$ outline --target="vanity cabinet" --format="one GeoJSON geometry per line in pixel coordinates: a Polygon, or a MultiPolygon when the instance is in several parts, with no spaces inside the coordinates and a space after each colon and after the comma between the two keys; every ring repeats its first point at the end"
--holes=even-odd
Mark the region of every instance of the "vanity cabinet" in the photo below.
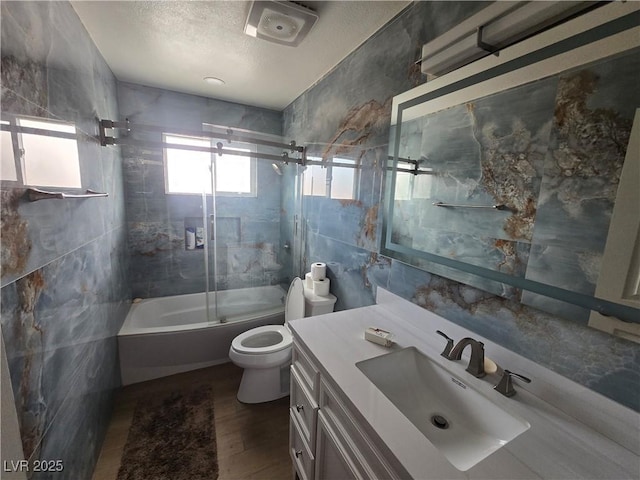
{"type": "Polygon", "coordinates": [[[315,447],[318,412],[319,370],[311,360],[308,354],[294,345],[292,357],[290,394],[290,450],[294,471],[294,476],[302,480],[313,480],[315,464],[315,447]]]}
{"type": "MultiPolygon", "coordinates": [[[[294,477],[303,480],[469,479],[550,478],[637,479],[640,454],[638,435],[638,413],[590,391],[484,338],[478,339],[500,364],[509,366],[536,379],[529,387],[518,385],[516,397],[508,398],[491,389],[494,378],[477,379],[464,371],[465,362],[450,363],[439,355],[442,342],[434,332],[439,329],[462,339],[475,334],[378,287],[377,304],[289,322],[294,341],[291,389],[290,430],[294,477]],[[418,351],[430,358],[430,362],[452,372],[452,376],[425,377],[431,386],[447,393],[450,405],[469,418],[469,422],[498,439],[514,438],[462,472],[446,455],[453,452],[471,463],[485,448],[491,448],[483,435],[481,444],[466,429],[450,430],[433,441],[402,410],[422,407],[427,399],[415,383],[417,372],[411,373],[406,369],[413,362],[425,375],[430,366],[419,360],[418,351]],[[365,340],[362,333],[372,324],[394,333],[396,348],[386,349],[365,340]],[[407,382],[383,382],[400,374],[407,382]],[[455,380],[459,373],[466,380],[464,389],[455,380]],[[530,427],[512,438],[525,421],[530,427]],[[492,407],[480,401],[480,397],[493,403],[492,407]],[[408,357],[399,362],[400,352],[408,357]]],[[[433,408],[427,405],[418,421],[431,417],[433,408]]]]}
{"type": "Polygon", "coordinates": [[[294,475],[301,480],[370,479],[392,479],[407,478],[398,474],[385,458],[379,447],[362,428],[335,386],[327,376],[322,374],[303,347],[294,341],[293,357],[291,371],[290,422],[290,451],[294,467],[294,475]]]}

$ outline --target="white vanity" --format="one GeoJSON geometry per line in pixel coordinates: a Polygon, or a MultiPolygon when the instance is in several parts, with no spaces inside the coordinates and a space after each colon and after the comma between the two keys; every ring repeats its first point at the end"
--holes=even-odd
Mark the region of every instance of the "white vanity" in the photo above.
{"type": "Polygon", "coordinates": [[[291,374],[290,449],[296,476],[302,480],[382,479],[509,479],[532,478],[563,479],[615,479],[640,478],[640,415],[401,298],[378,288],[377,305],[294,321],[289,324],[295,338],[291,374]],[[465,371],[469,358],[451,361],[439,355],[447,342],[435,332],[439,329],[456,340],[471,336],[485,344],[485,354],[501,367],[531,377],[532,383],[526,385],[514,379],[516,395],[509,399],[492,388],[501,378],[494,374],[479,379],[465,371]],[[364,340],[364,330],[372,325],[393,332],[395,344],[388,348],[364,340]],[[452,422],[444,428],[439,419],[431,421],[433,406],[444,400],[437,409],[452,422]],[[460,427],[470,423],[475,433],[460,427]],[[434,371],[419,379],[425,369],[434,371]]]}

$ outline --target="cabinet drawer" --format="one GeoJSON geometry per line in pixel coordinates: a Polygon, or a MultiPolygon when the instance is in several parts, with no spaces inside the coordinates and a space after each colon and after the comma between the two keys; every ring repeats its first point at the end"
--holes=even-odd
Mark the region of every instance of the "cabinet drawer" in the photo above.
{"type": "Polygon", "coordinates": [[[320,377],[319,370],[301,346],[296,342],[294,342],[294,346],[292,360],[292,365],[295,366],[303,383],[308,389],[313,399],[317,402],[319,387],[319,379],[320,377]]]}
{"type": "Polygon", "coordinates": [[[365,478],[397,479],[401,478],[384,459],[384,457],[378,450],[368,436],[363,432],[346,407],[338,398],[330,386],[322,379],[320,385],[320,391],[319,408],[334,427],[343,437],[353,453],[353,458],[365,478]]]}
{"type": "Polygon", "coordinates": [[[291,388],[290,403],[291,413],[297,420],[300,426],[301,432],[313,452],[315,446],[315,436],[316,430],[318,405],[306,388],[295,366],[291,366],[291,388]]]}
{"type": "Polygon", "coordinates": [[[299,423],[291,411],[290,413],[290,428],[289,445],[292,462],[300,480],[313,480],[314,476],[314,457],[306,441],[304,440],[299,423]]]}

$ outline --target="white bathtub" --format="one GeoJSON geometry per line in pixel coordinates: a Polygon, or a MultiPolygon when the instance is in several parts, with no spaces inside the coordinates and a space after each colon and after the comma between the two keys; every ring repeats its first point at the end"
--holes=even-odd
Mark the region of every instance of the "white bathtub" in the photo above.
{"type": "MultiPolygon", "coordinates": [[[[279,286],[266,286],[218,292],[218,316],[224,322],[205,322],[205,293],[201,293],[148,299],[132,304],[124,323],[118,334],[118,343],[122,384],[126,385],[228,362],[228,352],[233,338],[248,329],[269,324],[282,324],[284,320],[284,300],[287,293],[279,286]]],[[[209,293],[210,311],[214,313],[214,293],[209,293]]]]}

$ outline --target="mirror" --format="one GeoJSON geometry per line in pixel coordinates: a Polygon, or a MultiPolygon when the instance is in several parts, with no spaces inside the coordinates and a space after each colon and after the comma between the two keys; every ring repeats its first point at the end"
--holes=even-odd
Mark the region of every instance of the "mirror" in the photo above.
{"type": "Polygon", "coordinates": [[[638,147],[628,147],[633,129],[639,129],[640,115],[633,118],[640,103],[637,79],[640,75],[640,36],[630,14],[603,7],[587,14],[434,80],[394,98],[387,183],[382,253],[417,267],[557,315],[588,324],[594,312],[629,326],[627,336],[640,335],[640,278],[638,272],[638,204],[637,181],[638,147]],[[621,230],[625,230],[622,248],[608,254],[612,258],[625,256],[617,271],[602,269],[608,242],[621,230]],[[623,202],[616,202],[620,184],[634,183],[623,202]],[[617,292],[599,288],[613,277],[622,279],[617,292]]]}

